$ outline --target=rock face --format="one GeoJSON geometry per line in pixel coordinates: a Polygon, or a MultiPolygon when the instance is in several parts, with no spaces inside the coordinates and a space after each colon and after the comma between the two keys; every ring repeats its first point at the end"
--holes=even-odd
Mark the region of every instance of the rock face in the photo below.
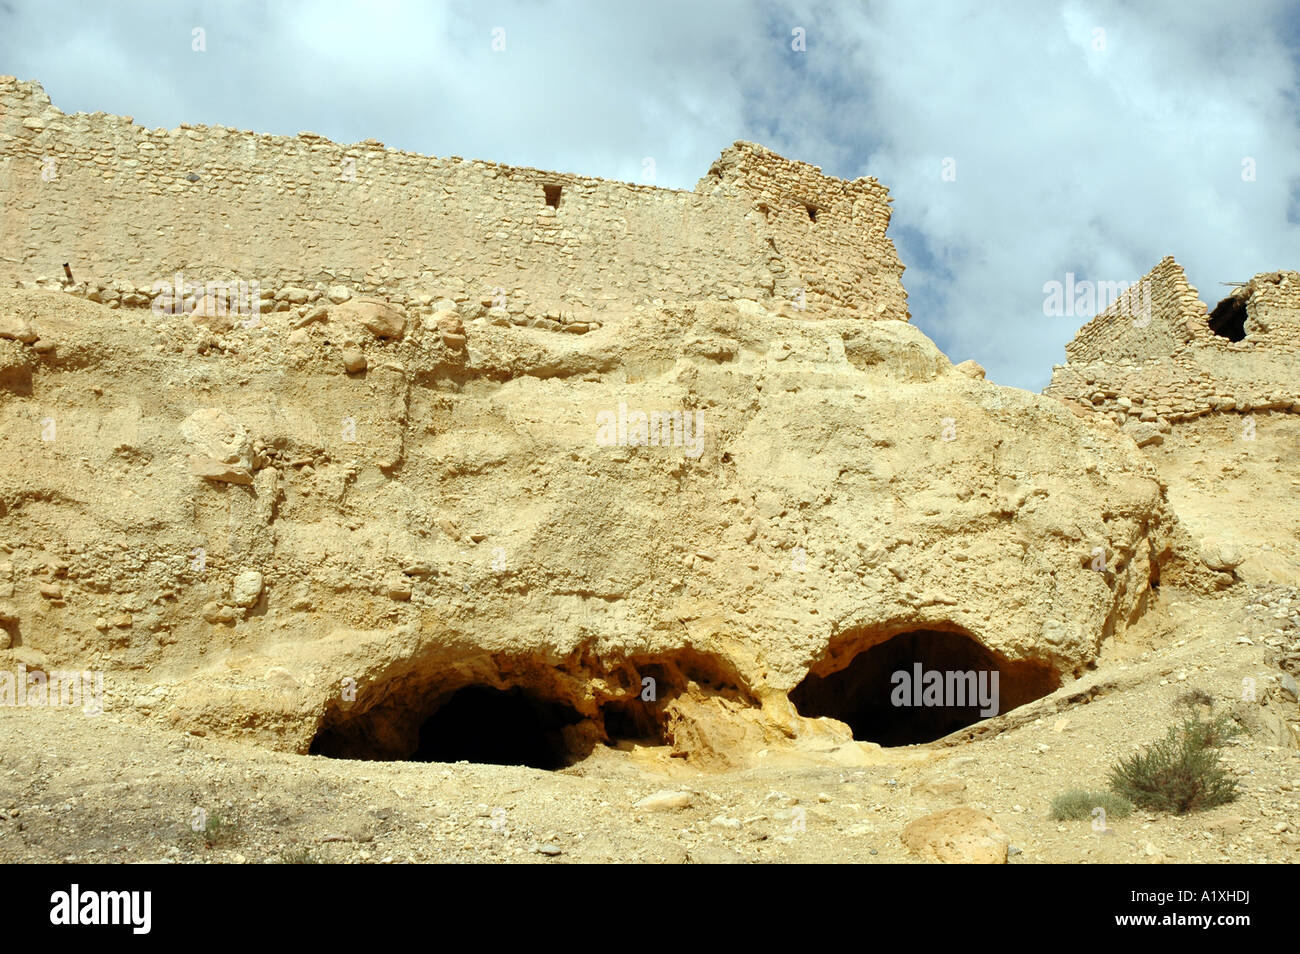
{"type": "MultiPolygon", "coordinates": [[[[564,759],[624,736],[655,738],[699,765],[745,765],[755,751],[790,745],[829,751],[849,741],[853,713],[826,708],[816,686],[843,676],[857,658],[883,646],[927,646],[927,666],[998,669],[1004,710],[1049,691],[1089,664],[1103,639],[1141,614],[1153,577],[1177,573],[1183,542],[1167,511],[1155,473],[1126,438],[1050,400],[967,376],[907,322],[818,317],[749,303],[699,302],[629,313],[586,336],[480,324],[461,358],[449,360],[440,322],[423,334],[374,340],[366,379],[338,374],[337,318],[299,330],[311,339],[291,352],[274,343],[291,332],[291,311],[266,314],[262,327],[232,329],[222,353],[158,358],[152,342],[193,336],[185,316],[146,317],[50,293],[1,292],[0,310],[47,309],[75,362],[56,398],[37,371],[34,397],[8,400],[0,410],[9,435],[29,400],[63,420],[94,412],[100,428],[71,427],[25,451],[24,483],[80,503],[59,532],[98,539],[63,589],[65,623],[27,637],[53,660],[72,656],[97,615],[88,594],[105,585],[176,593],[168,643],[132,643],[111,656],[123,666],[156,666],[221,630],[242,655],[238,670],[204,668],[184,677],[165,716],[185,728],[246,734],[280,749],[373,757],[408,757],[431,708],[471,688],[521,694],[562,710],[564,759]],[[261,615],[239,616],[258,598],[258,579],[287,594],[261,615]],[[102,462],[92,483],[68,462],[83,458],[102,462]],[[293,686],[259,684],[271,669],[290,672],[293,686]],[[89,528],[122,526],[110,541],[89,528]],[[206,476],[195,484],[182,462],[206,476]]],[[[36,533],[21,510],[10,518],[17,536],[36,533]]]]}

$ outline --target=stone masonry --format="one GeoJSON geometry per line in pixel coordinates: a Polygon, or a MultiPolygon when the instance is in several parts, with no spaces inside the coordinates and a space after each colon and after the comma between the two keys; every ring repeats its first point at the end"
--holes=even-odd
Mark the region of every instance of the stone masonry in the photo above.
{"type": "Polygon", "coordinates": [[[608,311],[672,300],[784,299],[815,314],[831,307],[869,318],[908,319],[901,264],[886,231],[891,212],[887,190],[873,178],[843,181],[744,141],[729,147],[692,192],[390,149],[373,140],[343,146],[309,132],[284,138],[218,127],[143,128],[125,116],[61,112],[38,84],[0,76],[0,283],[62,284],[67,261],[85,295],[109,303],[144,305],[152,285],[179,272],[199,281],[256,280],[277,299],[282,288],[343,286],[409,306],[419,299],[490,304],[505,310],[514,323],[537,320],[588,322],[608,311]]]}
{"type": "Polygon", "coordinates": [[[1122,297],[1084,326],[1066,349],[1068,362],[1057,366],[1045,393],[1097,411],[1134,433],[1143,444],[1172,424],[1215,412],[1300,412],[1300,386],[1294,373],[1300,345],[1300,273],[1291,270],[1262,273],[1240,286],[1210,313],[1173,257],[1166,257],[1122,297]]]}

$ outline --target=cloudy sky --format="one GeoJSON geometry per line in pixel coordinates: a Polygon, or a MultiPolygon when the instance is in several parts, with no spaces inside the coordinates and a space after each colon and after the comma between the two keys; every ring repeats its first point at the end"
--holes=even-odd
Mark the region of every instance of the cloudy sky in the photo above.
{"type": "Polygon", "coordinates": [[[1300,7],[1277,0],[1122,2],[741,2],[734,0],[543,2],[140,2],[0,0],[0,72],[40,81],[60,109],[123,113],[150,127],[207,122],[285,135],[308,129],[345,143],[373,137],[398,148],[641,181],[646,156],[654,159],[657,184],[690,189],[725,145],[750,139],[842,177],[877,176],[895,198],[892,235],[902,257],[914,321],[956,361],[974,357],[1001,383],[1041,390],[1085,315],[1044,316],[1046,281],[1134,281],[1166,254],[1174,254],[1208,303],[1258,271],[1300,267],[1300,7]]]}

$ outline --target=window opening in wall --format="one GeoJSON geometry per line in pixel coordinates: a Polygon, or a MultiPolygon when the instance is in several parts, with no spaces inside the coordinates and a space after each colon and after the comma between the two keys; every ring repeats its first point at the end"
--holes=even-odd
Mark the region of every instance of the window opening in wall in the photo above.
{"type": "Polygon", "coordinates": [[[1221,301],[1208,316],[1208,324],[1213,333],[1234,342],[1245,340],[1245,323],[1247,316],[1246,298],[1233,295],[1221,301]]]}
{"type": "Polygon", "coordinates": [[[543,187],[546,205],[552,208],[559,208],[562,188],[560,185],[544,185],[543,187]]]}

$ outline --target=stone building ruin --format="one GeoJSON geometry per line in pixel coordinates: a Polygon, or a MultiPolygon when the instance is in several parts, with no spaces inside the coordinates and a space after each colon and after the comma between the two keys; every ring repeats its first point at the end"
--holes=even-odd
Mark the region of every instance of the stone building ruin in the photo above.
{"type": "Polygon", "coordinates": [[[1291,270],[1261,273],[1230,291],[1213,309],[1208,309],[1173,257],[1165,257],[1125,297],[1116,301],[1086,324],[1066,347],[1067,364],[1054,367],[1052,380],[1045,393],[1096,411],[1135,435],[1140,444],[1152,442],[1171,425],[1218,412],[1300,412],[1300,383],[1295,374],[1300,346],[1300,273],[1291,270]]]}

